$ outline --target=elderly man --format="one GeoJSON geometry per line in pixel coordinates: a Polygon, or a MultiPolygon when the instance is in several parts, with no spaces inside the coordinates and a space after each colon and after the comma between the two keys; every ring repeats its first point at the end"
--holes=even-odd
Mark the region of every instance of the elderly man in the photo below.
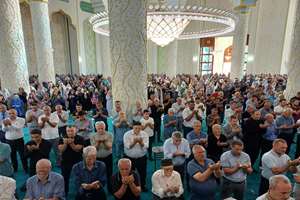
{"type": "Polygon", "coordinates": [[[169,108],[168,113],[166,116],[165,114],[163,118],[164,130],[164,138],[165,140],[171,137],[171,135],[175,130],[176,132],[176,122],[177,124],[176,116],[174,114],[175,112],[173,108],[169,108]]]}
{"type": "Polygon", "coordinates": [[[56,105],[55,108],[56,111],[53,113],[56,114],[58,116],[59,120],[58,125],[58,129],[60,137],[65,137],[66,135],[66,133],[67,121],[69,117],[68,112],[63,110],[63,106],[61,105],[56,105]]]}
{"type": "Polygon", "coordinates": [[[76,196],[76,200],[96,200],[100,199],[102,200],[106,200],[106,195],[104,191],[104,187],[107,181],[106,176],[106,168],[104,163],[96,160],[97,155],[97,151],[96,147],[92,146],[88,146],[83,149],[83,158],[84,160],[80,162],[73,166],[72,173],[75,179],[75,189],[77,192],[76,196]]]}
{"type": "Polygon", "coordinates": [[[11,149],[11,158],[13,165],[13,166],[15,173],[18,169],[17,152],[18,152],[21,158],[23,168],[25,172],[28,172],[28,168],[27,161],[24,154],[24,141],[23,130],[25,123],[25,119],[18,117],[17,116],[17,111],[14,109],[10,109],[8,112],[9,117],[4,120],[3,119],[2,130],[7,133],[5,133],[6,142],[10,145],[11,149]]]}
{"type": "Polygon", "coordinates": [[[152,177],[152,186],[153,200],[180,200],[184,198],[182,196],[183,192],[183,188],[181,178],[179,173],[173,170],[173,164],[171,159],[165,159],[161,161],[161,168],[162,169],[155,171],[152,177]]]}
{"type": "Polygon", "coordinates": [[[284,174],[288,171],[295,173],[297,170],[295,166],[299,164],[300,164],[300,160],[299,158],[295,160],[291,161],[289,155],[285,154],[287,149],[287,144],[285,140],[281,139],[275,139],[273,143],[273,148],[262,156],[262,166],[261,179],[259,193],[261,195],[267,192],[269,186],[268,183],[269,180],[272,176],[280,174],[284,174]]]}
{"type": "Polygon", "coordinates": [[[106,131],[106,127],[105,122],[101,121],[97,121],[95,125],[96,129],[96,133],[91,136],[91,145],[95,146],[97,150],[97,160],[101,161],[105,163],[107,172],[107,176],[108,188],[110,188],[110,181],[112,174],[113,164],[112,149],[113,139],[113,135],[110,133],[106,131]]]}
{"type": "Polygon", "coordinates": [[[141,191],[140,182],[140,178],[137,172],[132,170],[132,165],[130,160],[125,158],[123,158],[118,161],[118,166],[119,172],[118,172],[112,176],[111,187],[111,189],[112,193],[116,200],[138,200],[140,199],[141,191]]]}
{"type": "Polygon", "coordinates": [[[270,178],[269,183],[270,186],[268,192],[262,195],[255,200],[294,200],[290,195],[292,191],[292,186],[289,180],[286,176],[282,175],[275,175],[270,178]]]}
{"type": "Polygon", "coordinates": [[[44,114],[39,117],[38,122],[42,132],[42,138],[49,141],[51,144],[55,154],[56,158],[56,162],[59,166],[60,164],[60,158],[58,148],[59,137],[58,126],[59,118],[56,114],[52,113],[51,114],[51,110],[50,106],[44,106],[43,108],[44,114]]]}
{"type": "Polygon", "coordinates": [[[207,156],[213,160],[214,162],[218,162],[221,156],[225,149],[226,147],[226,150],[229,145],[229,141],[228,143],[226,136],[222,134],[222,132],[221,125],[217,124],[214,124],[212,127],[212,134],[208,136],[208,137],[207,156]]]}
{"type": "Polygon", "coordinates": [[[216,178],[219,178],[221,175],[220,162],[215,163],[210,159],[206,158],[206,151],[204,147],[200,145],[194,145],[192,150],[195,158],[188,163],[187,172],[189,176],[189,183],[191,191],[191,195],[190,200],[215,200],[215,195],[217,191],[217,185],[216,178]]]}
{"type": "Polygon", "coordinates": [[[165,159],[172,159],[174,167],[174,170],[178,172],[181,176],[181,177],[183,181],[185,166],[187,157],[188,159],[192,151],[191,150],[189,144],[187,140],[183,138],[182,133],[178,131],[174,131],[176,132],[173,132],[172,137],[168,139],[165,141],[163,146],[164,156],[165,159]]]}
{"type": "Polygon", "coordinates": [[[207,134],[202,132],[201,131],[202,124],[201,123],[199,120],[195,120],[193,124],[193,130],[187,134],[187,139],[191,147],[194,145],[198,144],[207,147],[207,134]]]}
{"type": "Polygon", "coordinates": [[[292,109],[290,108],[285,108],[282,113],[276,120],[276,126],[278,130],[279,133],[278,138],[280,138],[284,139],[287,143],[288,147],[287,150],[287,154],[289,153],[290,147],[293,141],[294,135],[294,127],[296,127],[295,124],[294,120],[292,116],[292,109]]]}
{"type": "Polygon", "coordinates": [[[14,179],[4,176],[0,175],[0,199],[3,200],[15,200],[15,196],[16,186],[16,181],[14,179]]]}
{"type": "Polygon", "coordinates": [[[31,103],[29,111],[28,109],[25,115],[26,122],[30,132],[32,130],[38,128],[39,128],[38,125],[38,121],[39,115],[40,117],[43,113],[43,110],[39,109],[37,104],[35,102],[31,103]]]}
{"type": "Polygon", "coordinates": [[[149,146],[149,137],[147,133],[141,130],[142,128],[141,124],[140,122],[137,122],[133,123],[133,130],[128,131],[124,136],[124,149],[125,157],[129,158],[132,162],[133,166],[133,170],[135,167],[139,173],[141,177],[141,186],[143,191],[147,191],[146,187],[146,183],[147,159],[147,150],[149,146]]]}
{"type": "Polygon", "coordinates": [[[64,181],[63,177],[59,174],[51,171],[51,162],[46,159],[42,159],[37,162],[36,167],[36,175],[28,179],[26,185],[27,190],[26,194],[25,199],[46,199],[63,200],[65,199],[64,186],[64,181]]]}
{"type": "Polygon", "coordinates": [[[29,176],[32,176],[36,174],[36,166],[37,162],[41,159],[49,159],[49,155],[51,150],[51,144],[49,141],[42,139],[42,134],[40,130],[38,129],[32,129],[30,133],[31,136],[31,140],[25,144],[25,151],[24,153],[27,159],[30,159],[30,165],[29,172],[29,176]]]}
{"type": "Polygon", "coordinates": [[[13,174],[13,169],[11,161],[11,149],[9,145],[0,141],[0,175],[5,176],[11,177],[13,174]]]}
{"type": "Polygon", "coordinates": [[[62,138],[60,138],[58,147],[62,157],[61,164],[61,171],[64,178],[65,184],[65,190],[66,196],[68,195],[69,187],[69,181],[72,168],[74,165],[82,160],[82,150],[84,143],[83,139],[81,136],[77,135],[77,130],[75,126],[68,126],[66,129],[66,135],[62,138]]]}
{"type": "Polygon", "coordinates": [[[234,140],[231,144],[231,150],[228,151],[222,154],[220,161],[221,161],[221,165],[223,169],[223,177],[222,190],[221,194],[223,200],[227,198],[232,197],[239,200],[243,199],[244,194],[246,189],[246,184],[247,174],[252,173],[253,169],[252,169],[249,155],[243,152],[243,143],[238,140],[234,140]]]}

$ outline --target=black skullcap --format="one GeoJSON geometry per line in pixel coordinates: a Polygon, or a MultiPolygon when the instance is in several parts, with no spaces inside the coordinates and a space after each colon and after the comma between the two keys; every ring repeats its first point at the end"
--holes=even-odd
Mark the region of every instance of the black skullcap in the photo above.
{"type": "Polygon", "coordinates": [[[164,167],[173,165],[172,160],[173,159],[164,159],[162,160],[161,161],[161,167],[164,167]]]}

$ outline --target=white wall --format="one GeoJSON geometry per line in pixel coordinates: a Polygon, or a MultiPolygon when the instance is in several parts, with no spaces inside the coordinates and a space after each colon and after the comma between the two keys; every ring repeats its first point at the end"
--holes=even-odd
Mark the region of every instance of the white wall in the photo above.
{"type": "Polygon", "coordinates": [[[197,38],[196,40],[180,40],[178,41],[177,64],[177,74],[187,73],[190,74],[198,74],[199,72],[199,56],[200,42],[197,38]]]}
{"type": "Polygon", "coordinates": [[[233,37],[216,37],[215,40],[214,58],[213,74],[214,73],[224,73],[227,71],[224,66],[224,53],[225,49],[232,45],[233,41],[233,37]]]}

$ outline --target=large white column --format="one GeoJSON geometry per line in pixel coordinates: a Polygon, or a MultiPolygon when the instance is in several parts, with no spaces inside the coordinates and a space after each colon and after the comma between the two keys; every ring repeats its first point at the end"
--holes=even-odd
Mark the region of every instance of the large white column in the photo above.
{"type": "Polygon", "coordinates": [[[50,24],[48,8],[48,0],[30,0],[30,5],[32,20],[34,40],[36,53],[38,70],[39,80],[48,82],[50,81],[55,82],[55,73],[53,55],[53,50],[51,36],[50,24]]]}
{"type": "Polygon", "coordinates": [[[121,100],[122,107],[130,117],[137,100],[141,101],[143,106],[145,106],[147,101],[147,89],[146,85],[147,79],[146,54],[147,41],[146,32],[146,0],[132,0],[128,1],[120,0],[114,0],[112,1],[108,1],[110,37],[111,69],[112,67],[112,83],[113,101],[121,100]]]}
{"type": "Polygon", "coordinates": [[[0,73],[1,85],[2,89],[7,89],[12,92],[17,92],[19,87],[23,87],[28,93],[29,89],[28,72],[26,56],[22,26],[21,17],[20,11],[19,0],[1,0],[0,7],[0,73]]]}
{"type": "Polygon", "coordinates": [[[296,4],[297,6],[296,7],[297,11],[295,13],[293,32],[292,39],[291,37],[292,43],[289,58],[289,64],[287,65],[288,71],[288,78],[287,87],[285,93],[286,97],[289,99],[294,96],[296,95],[296,93],[300,91],[300,79],[299,81],[300,73],[300,58],[299,54],[300,50],[300,0],[297,0],[296,4]]]}
{"type": "Polygon", "coordinates": [[[254,60],[252,64],[252,72],[257,74],[264,73],[268,73],[277,74],[281,72],[282,58],[283,60],[282,54],[284,47],[287,21],[289,10],[289,4],[290,0],[261,0],[257,2],[258,12],[256,16],[257,18],[257,22],[256,26],[250,28],[256,28],[255,38],[253,38],[250,32],[250,43],[252,43],[251,40],[255,39],[255,45],[252,45],[251,51],[249,51],[249,55],[254,55],[254,60]]]}
{"type": "Polygon", "coordinates": [[[243,69],[242,68],[244,64],[245,47],[246,45],[247,30],[248,16],[245,14],[240,14],[239,16],[239,20],[236,27],[235,33],[233,37],[233,47],[232,60],[230,76],[231,79],[236,79],[236,78],[240,79],[242,76],[243,69]]]}

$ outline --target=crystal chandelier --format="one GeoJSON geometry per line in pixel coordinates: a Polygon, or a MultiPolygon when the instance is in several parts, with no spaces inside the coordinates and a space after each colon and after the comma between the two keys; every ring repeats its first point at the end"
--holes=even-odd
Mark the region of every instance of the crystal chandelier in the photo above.
{"type": "MultiPolygon", "coordinates": [[[[200,6],[187,6],[155,5],[149,5],[147,12],[147,38],[151,40],[158,45],[163,47],[176,39],[180,40],[191,39],[197,39],[207,37],[213,37],[222,35],[234,31],[237,19],[235,15],[229,11],[219,9],[200,6]],[[188,31],[186,28],[190,23],[194,23],[194,27],[198,27],[197,30],[188,31]]],[[[90,18],[90,22],[93,26],[93,30],[97,33],[107,36],[109,36],[108,24],[109,22],[108,13],[104,11],[94,15],[90,18]]]]}

